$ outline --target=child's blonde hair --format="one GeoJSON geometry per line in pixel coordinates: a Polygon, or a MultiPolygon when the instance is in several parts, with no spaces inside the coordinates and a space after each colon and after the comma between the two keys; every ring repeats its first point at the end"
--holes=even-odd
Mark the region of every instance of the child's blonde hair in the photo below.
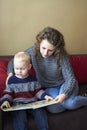
{"type": "Polygon", "coordinates": [[[24,52],[20,52],[16,53],[14,57],[14,61],[18,60],[18,61],[30,63],[30,57],[28,53],[24,52]]]}

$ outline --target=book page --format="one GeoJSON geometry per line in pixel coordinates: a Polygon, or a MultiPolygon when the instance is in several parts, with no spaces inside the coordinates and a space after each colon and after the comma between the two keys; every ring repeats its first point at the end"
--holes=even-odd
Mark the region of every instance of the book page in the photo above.
{"type": "Polygon", "coordinates": [[[21,104],[14,106],[9,107],[11,108],[4,108],[1,110],[6,111],[13,111],[20,110],[31,109],[35,109],[43,107],[57,103],[56,101],[52,100],[49,101],[43,100],[39,101],[38,101],[26,104],[21,104]]]}

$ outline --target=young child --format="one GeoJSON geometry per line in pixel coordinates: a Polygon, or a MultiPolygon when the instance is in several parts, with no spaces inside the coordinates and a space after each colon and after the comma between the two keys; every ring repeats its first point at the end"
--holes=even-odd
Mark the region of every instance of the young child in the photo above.
{"type": "MultiPolygon", "coordinates": [[[[31,102],[37,101],[37,99],[42,99],[51,100],[52,98],[50,96],[46,95],[46,93],[41,89],[41,85],[37,82],[36,78],[29,74],[29,71],[31,67],[29,54],[28,54],[25,52],[18,52],[14,57],[14,72],[15,74],[11,77],[9,79],[5,90],[4,91],[3,95],[1,99],[1,108],[6,107],[10,107],[10,104],[16,105],[17,104],[25,104],[31,102]]],[[[13,120],[13,126],[14,130],[28,130],[27,119],[27,112],[32,114],[34,117],[38,130],[48,130],[48,126],[46,114],[44,110],[43,109],[39,109],[31,110],[33,109],[29,109],[27,110],[22,110],[14,111],[12,112],[13,120]]]]}

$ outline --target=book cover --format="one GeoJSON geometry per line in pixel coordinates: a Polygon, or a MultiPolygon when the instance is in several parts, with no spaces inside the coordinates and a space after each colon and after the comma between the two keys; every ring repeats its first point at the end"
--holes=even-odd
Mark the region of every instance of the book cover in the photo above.
{"type": "Polygon", "coordinates": [[[6,111],[13,111],[20,110],[31,109],[35,109],[43,107],[54,104],[58,103],[57,102],[53,100],[48,101],[44,100],[40,100],[42,101],[38,101],[26,104],[21,104],[13,106],[12,106],[9,108],[4,108],[1,110],[6,111]]]}

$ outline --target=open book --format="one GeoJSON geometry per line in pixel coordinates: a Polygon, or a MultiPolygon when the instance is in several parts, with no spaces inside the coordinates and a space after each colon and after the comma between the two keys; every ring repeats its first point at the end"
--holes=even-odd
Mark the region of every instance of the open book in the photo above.
{"type": "Polygon", "coordinates": [[[43,107],[50,105],[55,104],[58,102],[53,100],[48,101],[44,100],[40,100],[42,101],[38,101],[26,104],[21,104],[13,106],[12,106],[9,108],[4,108],[1,110],[6,111],[14,111],[18,110],[31,109],[35,109],[43,107]]]}

